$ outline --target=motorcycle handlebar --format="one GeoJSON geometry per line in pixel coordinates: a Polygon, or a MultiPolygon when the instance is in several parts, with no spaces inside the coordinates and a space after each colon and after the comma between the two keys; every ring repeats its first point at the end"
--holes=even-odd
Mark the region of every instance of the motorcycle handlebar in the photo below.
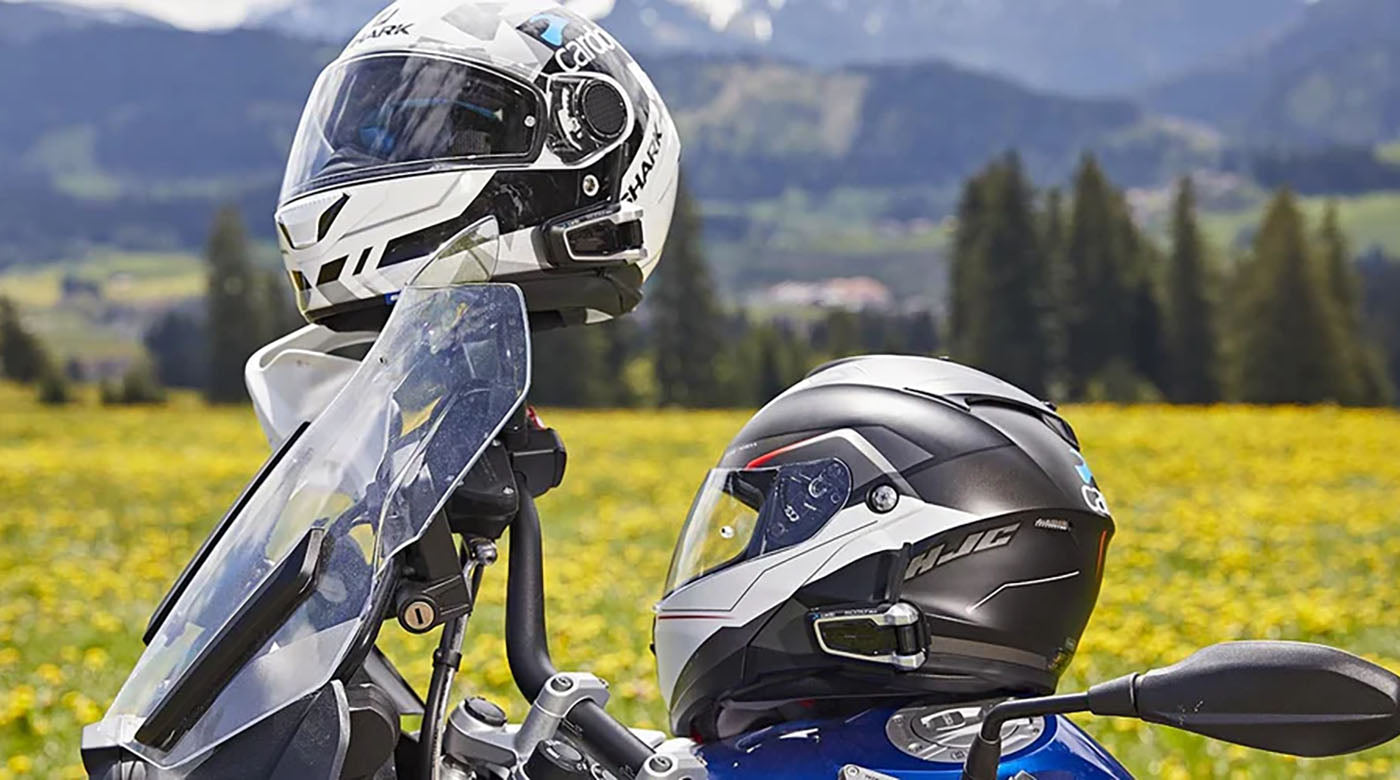
{"type": "MultiPolygon", "coordinates": [[[[533,703],[544,686],[557,672],[549,654],[545,612],[540,520],[533,498],[528,491],[521,491],[519,509],[510,526],[509,570],[507,579],[506,632],[507,657],[512,674],[522,694],[533,703]]],[[[636,774],[654,753],[646,744],[594,702],[584,701],[571,710],[567,719],[580,733],[582,740],[609,761],[636,774]]]]}

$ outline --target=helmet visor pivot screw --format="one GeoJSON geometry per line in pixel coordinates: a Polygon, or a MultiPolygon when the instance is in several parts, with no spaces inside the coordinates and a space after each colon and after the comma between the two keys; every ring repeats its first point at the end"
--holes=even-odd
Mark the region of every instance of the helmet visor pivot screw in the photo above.
{"type": "Polygon", "coordinates": [[[582,184],[584,194],[588,197],[596,197],[600,190],[600,183],[596,176],[590,174],[584,177],[582,184]]]}
{"type": "Polygon", "coordinates": [[[899,502],[899,493],[892,485],[884,484],[874,488],[869,495],[868,502],[871,509],[880,514],[886,514],[894,510],[899,502]]]}

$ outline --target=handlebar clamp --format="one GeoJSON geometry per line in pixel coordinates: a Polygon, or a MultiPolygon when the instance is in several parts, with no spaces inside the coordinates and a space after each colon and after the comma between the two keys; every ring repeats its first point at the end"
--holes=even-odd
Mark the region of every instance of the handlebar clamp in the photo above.
{"type": "Polygon", "coordinates": [[[520,729],[515,736],[515,750],[518,755],[527,757],[531,755],[539,743],[555,737],[561,725],[573,709],[583,702],[590,701],[603,708],[610,697],[607,683],[592,674],[580,673],[559,673],[550,678],[538,695],[520,729]]]}

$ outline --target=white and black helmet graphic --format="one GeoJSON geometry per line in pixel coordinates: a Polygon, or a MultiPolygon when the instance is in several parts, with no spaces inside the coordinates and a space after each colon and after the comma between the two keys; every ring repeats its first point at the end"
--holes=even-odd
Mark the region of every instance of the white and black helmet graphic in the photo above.
{"type": "Polygon", "coordinates": [[[873,701],[924,698],[952,702],[1001,695],[1053,692],[1080,639],[1097,599],[1114,522],[1072,430],[1049,405],[990,375],[946,361],[907,357],[865,357],[825,366],[768,405],[743,429],[701,487],[678,543],[664,597],[658,605],[653,636],[660,682],[675,733],[706,741],[731,737],[774,722],[829,716],[868,709],[873,701]]]}
{"type": "Polygon", "coordinates": [[[549,0],[399,0],[377,16],[321,75],[309,100],[291,154],[276,217],[283,256],[306,319],[338,329],[373,327],[431,254],[484,219],[493,218],[501,240],[492,278],[521,285],[537,326],[599,322],[631,311],[641,300],[641,286],[658,264],[671,221],[678,181],[680,144],[673,120],[648,77],[605,29],[549,0]]]}

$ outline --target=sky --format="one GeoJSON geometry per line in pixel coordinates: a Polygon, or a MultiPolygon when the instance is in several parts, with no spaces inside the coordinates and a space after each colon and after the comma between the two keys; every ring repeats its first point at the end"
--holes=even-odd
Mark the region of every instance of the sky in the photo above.
{"type": "Polygon", "coordinates": [[[149,15],[183,27],[198,29],[225,27],[240,24],[252,11],[289,4],[287,0],[63,0],[67,3],[95,8],[130,10],[149,15]]]}
{"type": "MultiPolygon", "coordinates": [[[[245,20],[251,12],[288,5],[295,0],[62,0],[67,3],[97,8],[112,8],[140,12],[180,26],[195,29],[204,29],[234,26],[245,20]]],[[[742,0],[681,0],[686,4],[707,12],[716,26],[721,26],[743,6],[742,0]]],[[[580,10],[593,16],[601,16],[611,9],[613,0],[571,0],[580,10]]],[[[17,3],[24,0],[3,0],[17,3]]]]}

